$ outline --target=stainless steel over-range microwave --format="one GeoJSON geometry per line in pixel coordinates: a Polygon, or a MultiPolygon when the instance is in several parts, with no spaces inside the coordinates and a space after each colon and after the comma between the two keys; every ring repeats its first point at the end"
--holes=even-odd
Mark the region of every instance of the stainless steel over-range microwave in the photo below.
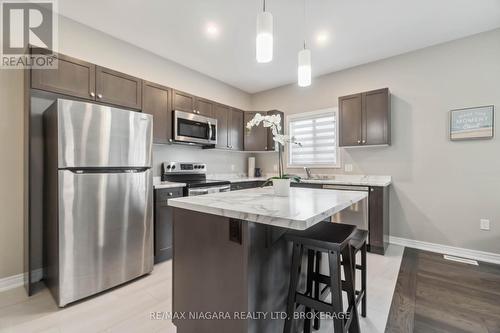
{"type": "Polygon", "coordinates": [[[173,136],[175,141],[180,142],[188,143],[205,144],[209,145],[217,143],[217,120],[215,119],[182,111],[174,110],[173,115],[173,136]]]}

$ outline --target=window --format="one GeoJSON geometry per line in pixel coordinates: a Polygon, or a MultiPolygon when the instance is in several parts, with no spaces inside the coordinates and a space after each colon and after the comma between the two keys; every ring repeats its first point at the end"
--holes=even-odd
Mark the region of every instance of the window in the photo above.
{"type": "Polygon", "coordinates": [[[337,118],[337,108],[330,108],[321,110],[293,115],[287,117],[287,124],[288,134],[302,145],[290,144],[288,147],[288,167],[328,167],[339,168],[340,164],[338,151],[337,118]]]}

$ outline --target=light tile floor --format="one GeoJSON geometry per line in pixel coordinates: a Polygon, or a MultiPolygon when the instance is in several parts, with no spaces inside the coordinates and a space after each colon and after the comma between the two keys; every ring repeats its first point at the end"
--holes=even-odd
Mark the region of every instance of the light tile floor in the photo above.
{"type": "MultiPolygon", "coordinates": [[[[107,332],[118,332],[122,333],[131,332],[164,332],[168,333],[176,331],[174,326],[170,321],[162,320],[150,320],[150,313],[158,311],[170,312],[171,308],[172,265],[170,261],[156,266],[152,274],[112,290],[61,309],[57,307],[46,287],[29,299],[22,287],[0,293],[0,333],[7,333],[21,332],[26,333],[35,332],[40,333],[107,332]]],[[[361,332],[366,333],[383,333],[388,315],[404,248],[397,246],[391,245],[385,256],[368,254],[368,318],[361,318],[361,332]]],[[[332,332],[331,323],[323,321],[320,333],[332,332]]]]}

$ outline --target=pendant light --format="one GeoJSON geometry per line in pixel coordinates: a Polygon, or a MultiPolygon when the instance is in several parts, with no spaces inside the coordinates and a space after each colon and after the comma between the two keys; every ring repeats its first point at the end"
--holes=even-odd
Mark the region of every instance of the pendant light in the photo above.
{"type": "Polygon", "coordinates": [[[266,11],[266,4],[265,0],[263,0],[263,12],[258,15],[257,20],[256,52],[256,56],[257,62],[262,63],[267,63],[271,61],[273,57],[273,18],[272,14],[266,11]]]}
{"type": "Polygon", "coordinates": [[[308,87],[311,83],[311,51],[306,48],[305,40],[304,42],[304,48],[298,52],[298,85],[301,87],[308,87]]]}
{"type": "Polygon", "coordinates": [[[306,21],[306,13],[305,8],[306,4],[304,0],[304,34],[303,49],[299,51],[298,56],[298,85],[301,87],[308,87],[311,83],[311,51],[306,48],[306,34],[307,30],[306,21]]]}

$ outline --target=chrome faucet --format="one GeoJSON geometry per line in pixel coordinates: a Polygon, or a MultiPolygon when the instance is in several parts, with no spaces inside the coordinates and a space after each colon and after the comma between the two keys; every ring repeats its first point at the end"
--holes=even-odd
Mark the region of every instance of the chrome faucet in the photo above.
{"type": "Polygon", "coordinates": [[[309,168],[308,167],[304,167],[304,171],[306,172],[306,179],[310,179],[311,177],[311,172],[309,168]]]}

